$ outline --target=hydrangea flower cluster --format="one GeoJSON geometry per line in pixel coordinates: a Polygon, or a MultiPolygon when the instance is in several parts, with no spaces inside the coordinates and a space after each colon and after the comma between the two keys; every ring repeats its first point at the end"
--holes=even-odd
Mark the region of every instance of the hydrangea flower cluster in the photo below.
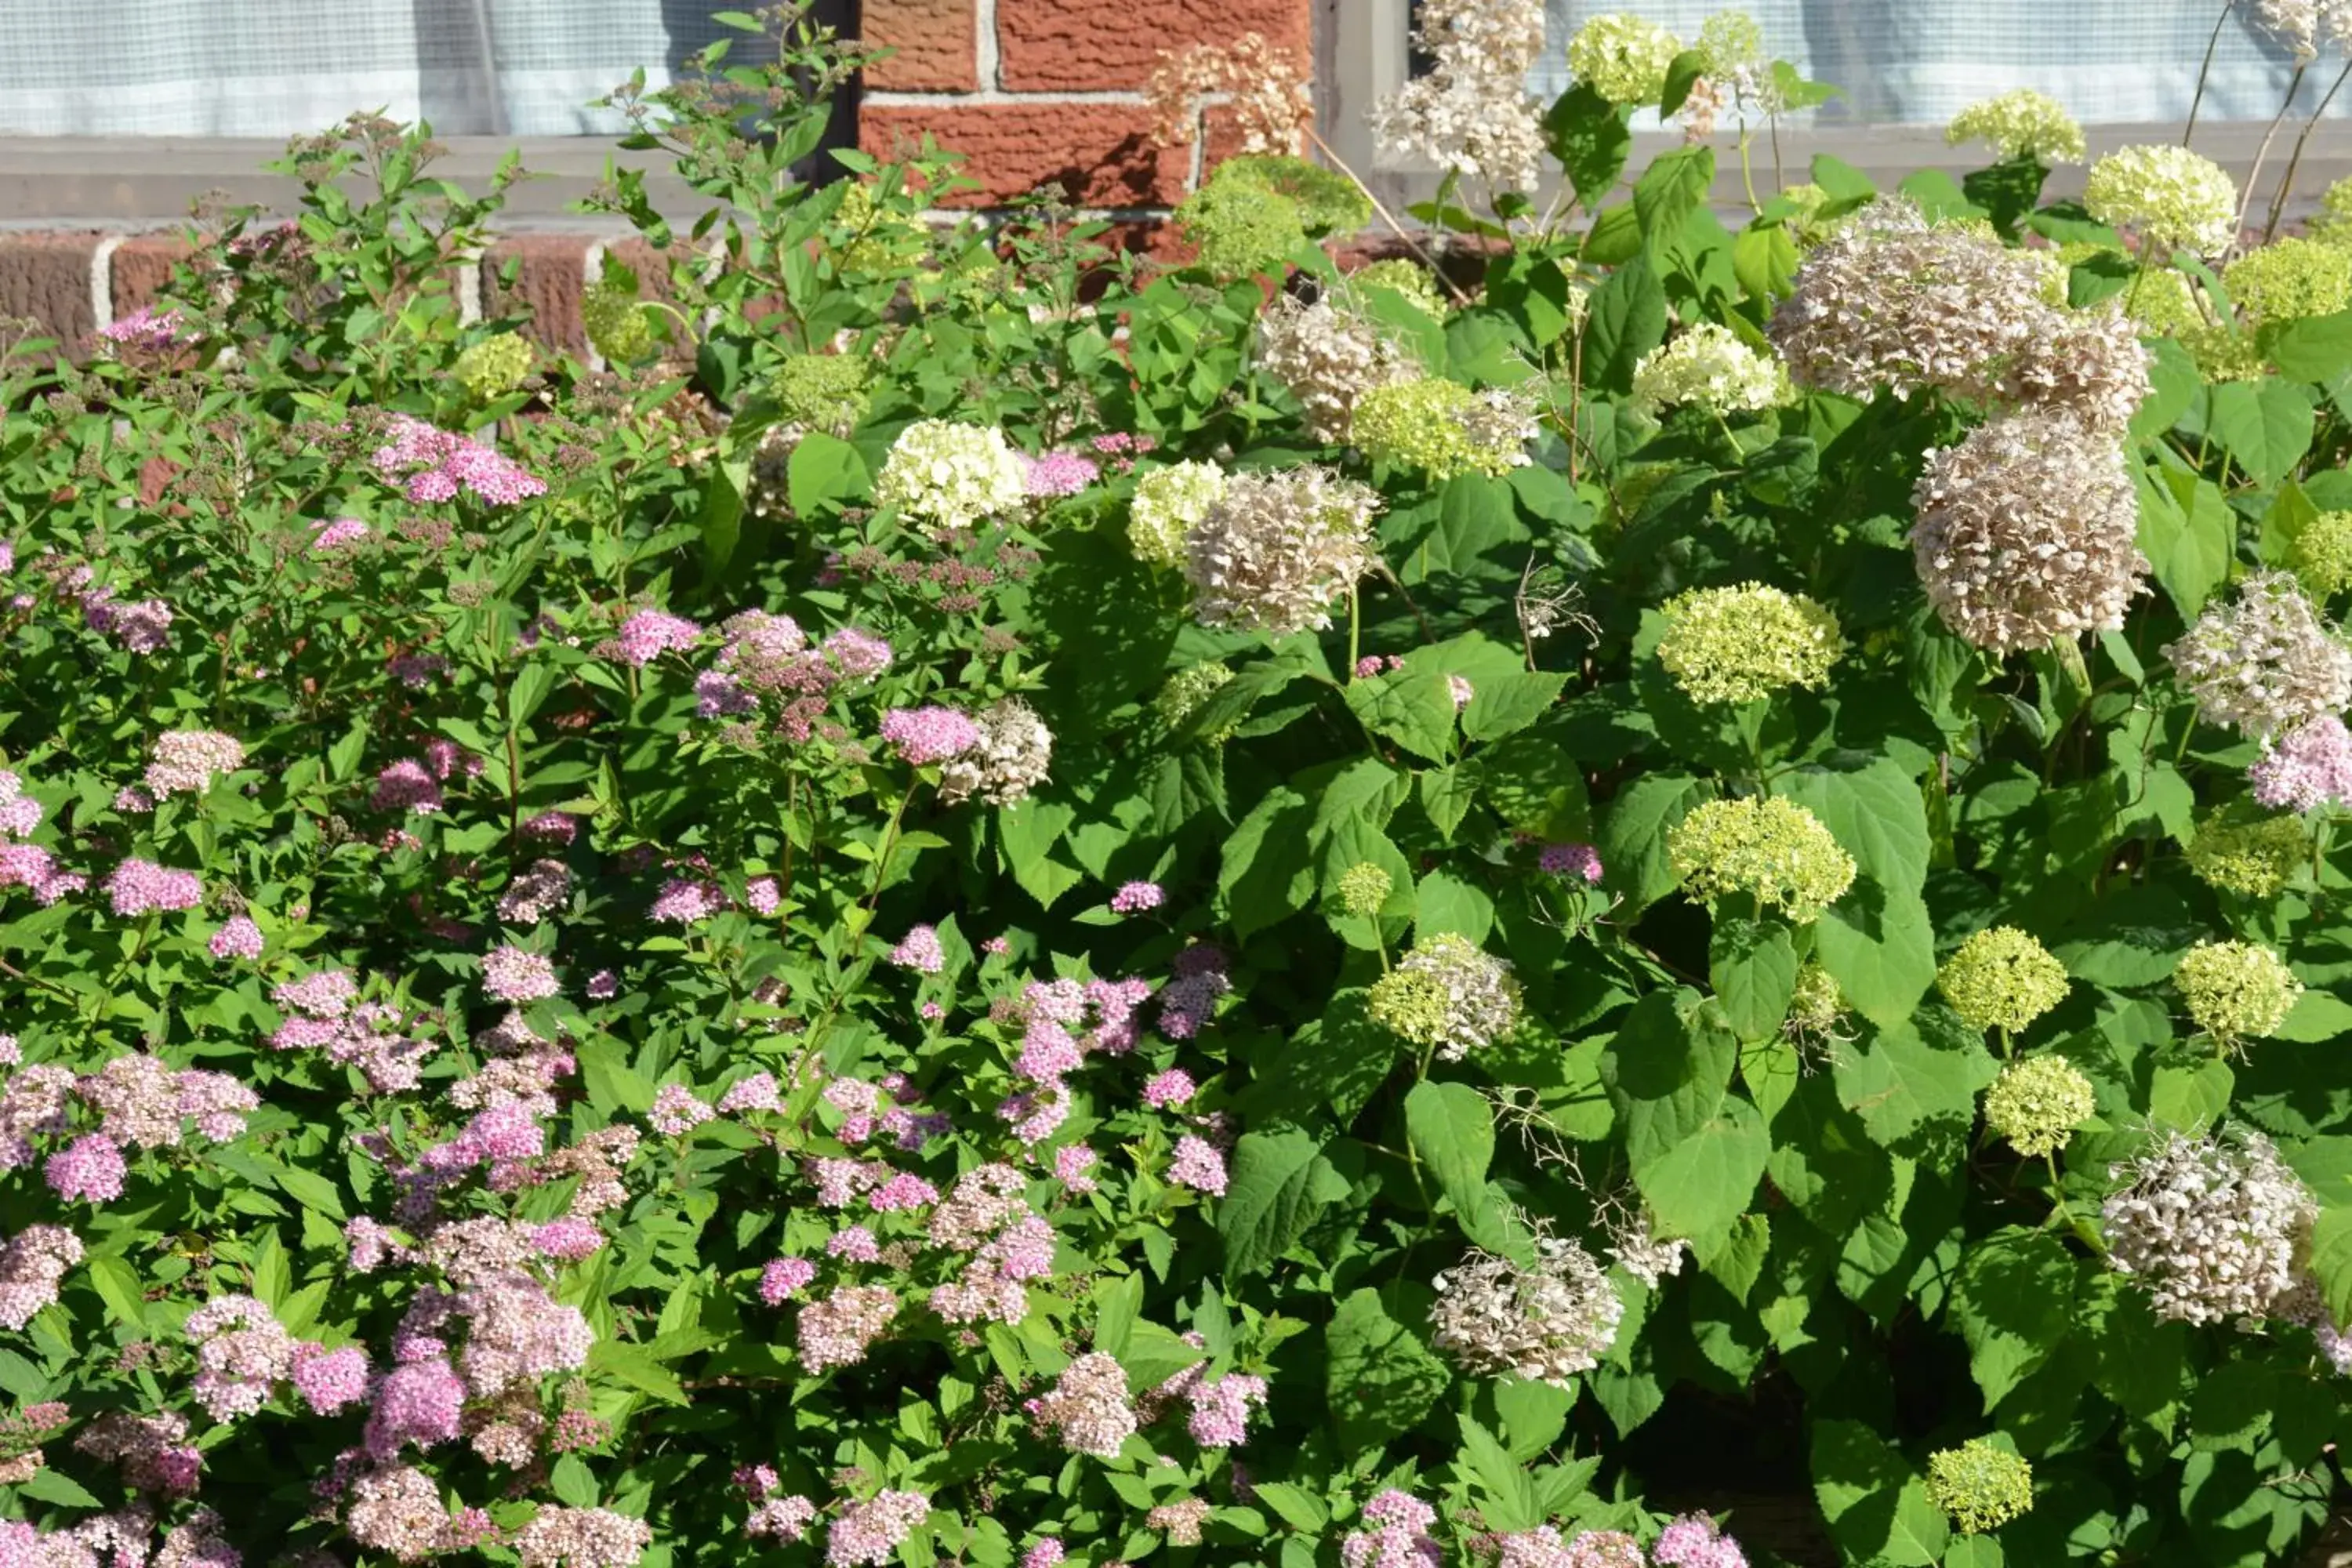
{"type": "Polygon", "coordinates": [[[1423,938],[1390,972],[1373,984],[1366,1002],[1370,1018],[1412,1043],[1433,1050],[1440,1060],[1459,1060],[1508,1035],[1520,1018],[1520,990],[1507,961],[1491,955],[1456,932],[1436,932],[1423,938]]]}
{"type": "Polygon", "coordinates": [[[1717,415],[1761,412],[1787,402],[1792,394],[1785,368],[1768,352],[1757,350],[1727,328],[1710,322],[1698,322],[1685,328],[1666,343],[1643,355],[1633,369],[1633,395],[1635,402],[1651,408],[1693,405],[1717,415]]]}
{"type": "Polygon", "coordinates": [[[2304,986],[2273,949],[2258,943],[2241,942],[2208,942],[2195,945],[2181,958],[2174,977],[2195,1025],[2226,1047],[2274,1034],[2303,994],[2304,986]]]}
{"type": "Polygon", "coordinates": [[[1566,60],[1572,76],[1612,104],[1634,107],[1657,104],[1663,96],[1669,67],[1684,47],[1673,31],[1630,13],[1604,13],[1589,17],[1569,39],[1566,60]]]}
{"type": "Polygon", "coordinates": [[[1226,483],[1225,471],[1213,461],[1186,461],[1150,469],[1139,477],[1130,504],[1129,542],[1138,559],[1158,565],[1180,568],[1186,558],[1189,534],[1223,496],[1226,483]]]}
{"type": "Polygon", "coordinates": [[[2310,595],[2324,602],[2352,586],[2352,510],[2325,510],[2313,515],[2295,537],[2289,554],[2289,565],[2310,595]]]}
{"type": "Polygon", "coordinates": [[[2138,233],[2143,244],[2163,253],[2183,247],[2206,256],[2220,254],[2235,240],[2239,192],[2229,174],[2210,160],[2180,145],[2134,145],[2103,156],[2091,165],[2084,186],[2084,204],[2095,221],[2138,233]]]}
{"type": "Polygon", "coordinates": [[[1235,474],[1210,512],[1191,531],[1184,570],[1194,593],[1194,613],[1205,626],[1281,635],[1330,625],[1330,609],[1374,564],[1371,520],[1380,506],[1377,493],[1327,468],[1310,465],[1286,469],[1235,474]]]}
{"type": "Polygon", "coordinates": [[[2110,1267],[2142,1282],[2157,1316],[2196,1324],[2262,1317],[2294,1284],[2297,1245],[2316,1210],[2316,1203],[2266,1137],[2254,1132],[2230,1142],[2173,1131],[2137,1159],[2110,1166],[2110,1178],[2118,1184],[2102,1209],[2110,1267]]]}
{"type": "Polygon", "coordinates": [[[1969,1026],[1979,1031],[1994,1028],[2008,1032],[2021,1031],[2065,999],[2069,983],[2064,966],[2036,938],[2014,927],[1994,926],[1973,933],[1938,970],[1937,988],[1969,1026]]]}
{"type": "Polygon", "coordinates": [[[1732,587],[1690,590],[1668,601],[1662,610],[1666,627],[1655,649],[1660,662],[1691,700],[1703,705],[1758,701],[1788,688],[1819,689],[1826,684],[1830,670],[1844,654],[1845,645],[1833,615],[1807,596],[1749,582],[1732,587]]]}
{"type": "Polygon", "coordinates": [[[2009,1064],[1984,1096],[1985,1124],[2024,1156],[2040,1158],[2063,1147],[2076,1129],[2093,1115],[2096,1105],[2091,1080],[2062,1056],[2041,1056],[2009,1064]]]}
{"type": "Polygon", "coordinates": [[[1536,434],[1533,422],[1506,390],[1476,392],[1458,383],[1433,376],[1391,382],[1365,391],[1355,402],[1349,432],[1349,442],[1374,462],[1420,470],[1432,484],[1473,472],[1496,478],[1528,461],[1524,444],[1536,434]]]}
{"type": "Polygon", "coordinates": [[[926,418],[910,425],[896,438],[873,485],[876,505],[892,509],[936,536],[951,538],[970,532],[978,523],[1018,510],[1029,493],[1024,463],[998,427],[926,418]]]}
{"type": "Polygon", "coordinates": [[[1374,103],[1369,121],[1381,145],[1499,189],[1532,189],[1543,148],[1541,124],[1526,91],[1527,76],[1544,47],[1544,9],[1538,0],[1430,0],[1417,8],[1414,41],[1434,66],[1374,103]]]}
{"type": "Polygon", "coordinates": [[[975,795],[992,805],[1007,806],[1017,804],[1048,777],[1053,750],[1053,734],[1032,707],[1016,697],[995,701],[975,718],[973,742],[945,758],[940,773],[940,800],[951,805],[975,795]]]}
{"type": "Polygon", "coordinates": [[[1926,1486],[1930,1502],[1946,1515],[1965,1536],[1990,1531],[2031,1510],[2033,1500],[2032,1466],[2012,1451],[1979,1438],[1930,1455],[1926,1486]]]}
{"type": "MultiPolygon", "coordinates": [[[[1375,322],[1344,309],[1328,295],[1307,305],[1286,295],[1277,298],[1259,317],[1256,338],[1258,365],[1299,402],[1307,432],[1318,439],[1333,443],[1347,440],[1356,402],[1370,390],[1412,374],[1399,351],[1375,322]]],[[[1239,475],[1237,482],[1265,476],[1239,475]]]]}
{"type": "Polygon", "coordinates": [[[1537,1260],[1531,1268],[1483,1251],[1432,1279],[1438,1297],[1431,1310],[1432,1342],[1475,1377],[1510,1375],[1567,1387],[1575,1375],[1591,1370],[1612,1346],[1624,1304],[1595,1259],[1574,1242],[1548,1238],[1538,1243],[1537,1260]]]}
{"type": "MultiPolygon", "coordinates": [[[[2294,816],[2274,816],[2248,821],[2231,820],[2217,814],[2199,822],[2185,854],[2192,872],[2210,886],[2245,899],[2264,900],[2275,897],[2307,859],[2311,845],[2303,823],[2294,816]]],[[[2284,804],[2280,799],[2263,799],[2264,792],[2259,784],[2253,793],[2268,805],[2284,804]]]]}
{"type": "Polygon", "coordinates": [[[1816,816],[1802,806],[1780,797],[1740,797],[1704,802],[1668,830],[1667,849],[1671,868],[1685,890],[1703,900],[1744,892],[1765,907],[1783,910],[1793,921],[1809,922],[1846,892],[1856,874],[1857,865],[1816,816]]]}
{"type": "Polygon", "coordinates": [[[2330,632],[2289,574],[2262,571],[2243,579],[2233,600],[2210,604],[2182,637],[2163,649],[2182,682],[2193,692],[2205,717],[2260,741],[2273,738],[2305,722],[2334,716],[2352,702],[2352,654],[2330,632]]]}
{"type": "Polygon", "coordinates": [[[2059,101],[2033,89],[2016,89],[1966,106],[1948,122],[1946,141],[1954,147],[1973,141],[1985,142],[2003,161],[2032,160],[2046,164],[2081,163],[2086,155],[2086,142],[2080,126],[2059,101]]]}

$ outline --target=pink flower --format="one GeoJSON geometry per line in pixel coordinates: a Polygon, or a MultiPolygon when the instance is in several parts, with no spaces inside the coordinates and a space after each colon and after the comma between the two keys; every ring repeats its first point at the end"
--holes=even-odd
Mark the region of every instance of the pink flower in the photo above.
{"type": "Polygon", "coordinates": [[[1082,1194],[1095,1192],[1098,1184],[1089,1173],[1098,1158],[1088,1144],[1078,1143],[1065,1146],[1055,1152],[1055,1174],[1071,1192],[1082,1194]]]}
{"type": "Polygon", "coordinates": [[[650,664],[664,652],[691,648],[701,639],[703,630],[696,622],[649,608],[631,616],[620,627],[614,645],[617,657],[629,665],[641,668],[650,664]]]}
{"type": "Polygon", "coordinates": [[[328,521],[314,521],[310,549],[313,555],[329,554],[363,543],[372,537],[372,531],[364,521],[352,518],[341,518],[328,521]]]}
{"type": "Polygon", "coordinates": [[[147,305],[97,330],[100,337],[115,345],[154,353],[166,352],[177,344],[184,321],[179,310],[171,308],[158,312],[152,305],[147,305]]]}
{"type": "Polygon", "coordinates": [[[976,724],[963,714],[943,707],[930,706],[919,709],[896,709],[883,715],[879,730],[883,741],[896,747],[903,760],[919,767],[961,754],[978,744],[982,736],[976,724]]]}
{"type": "Polygon", "coordinates": [[[1457,711],[1467,707],[1475,696],[1475,688],[1469,680],[1458,675],[1449,675],[1447,679],[1449,690],[1454,705],[1457,711]]]}
{"type": "Polygon", "coordinates": [[[264,938],[257,925],[248,916],[237,915],[227,921],[208,941],[208,950],[214,958],[220,960],[240,959],[247,961],[258,960],[264,950],[264,938]]]}
{"type": "Polygon", "coordinates": [[[821,646],[845,680],[866,682],[888,668],[894,657],[890,646],[886,640],[856,627],[844,627],[828,636],[821,646]]]}
{"type": "Polygon", "coordinates": [[[1223,1156],[1215,1147],[1194,1135],[1187,1134],[1180,1138],[1169,1175],[1171,1182],[1213,1196],[1222,1197],[1227,1189],[1228,1174],[1223,1156]]]}
{"type": "Polygon", "coordinates": [[[593,1221],[576,1216],[566,1216],[535,1226],[530,1233],[532,1244],[544,1256],[564,1261],[573,1261],[591,1256],[604,1245],[603,1235],[593,1221]]]}
{"type": "Polygon", "coordinates": [[[1187,1428],[1196,1442],[1204,1447],[1229,1447],[1240,1445],[1245,1438],[1250,1409],[1265,1407],[1268,1390],[1264,1378],[1233,1373],[1211,1384],[1194,1382],[1186,1392],[1191,1410],[1187,1428]]]}
{"type": "Polygon", "coordinates": [[[939,973],[944,969],[945,955],[935,928],[928,924],[912,927],[889,955],[891,963],[927,973],[939,973]]]}
{"type": "Polygon", "coordinates": [[[331,1415],[367,1398],[370,1366],[365,1352],[355,1346],[331,1351],[315,1342],[302,1342],[296,1346],[290,1376],[296,1389],[314,1414],[331,1415]]]}
{"type": "Polygon", "coordinates": [[[154,653],[166,645],[168,629],[175,618],[169,605],[160,599],[151,598],[128,604],[93,597],[85,601],[84,620],[92,630],[116,637],[127,650],[138,654],[154,653]]]}
{"type": "Polygon", "coordinates": [[[667,1136],[683,1136],[698,1125],[712,1119],[714,1113],[710,1106],[702,1101],[682,1084],[665,1084],[657,1090],[653,1107],[647,1113],[647,1121],[658,1131],[667,1136]]]}
{"type": "Polygon", "coordinates": [[[1721,1535],[1712,1520],[1701,1513],[1680,1517],[1667,1526],[1651,1550],[1653,1561],[1663,1568],[1747,1568],[1747,1560],[1736,1542],[1721,1535]]]}
{"type": "Polygon", "coordinates": [[[203,902],[202,880],[193,872],[171,869],[135,858],[121,862],[105,884],[115,913],[125,918],[158,911],[180,910],[193,908],[203,902]]]}
{"type": "Polygon", "coordinates": [[[404,492],[412,502],[429,503],[454,500],[462,490],[490,505],[508,505],[545,493],[546,484],[509,459],[464,436],[442,430],[407,415],[394,415],[387,427],[388,439],[371,458],[372,466],[388,480],[404,480],[404,492]]]}
{"type": "Polygon", "coordinates": [[[717,1110],[723,1114],[736,1114],[746,1110],[777,1112],[782,1110],[779,1085],[772,1073],[761,1071],[753,1074],[730,1086],[720,1098],[717,1110]]]}
{"type": "Polygon", "coordinates": [[[618,981],[614,972],[607,970],[599,970],[590,976],[584,988],[586,995],[593,1000],[607,1000],[616,995],[618,991],[618,981]]]}
{"type": "Polygon", "coordinates": [[[1034,1544],[1022,1557],[1019,1568],[1056,1568],[1065,1562],[1066,1552],[1063,1542],[1056,1537],[1047,1537],[1034,1544]]]}
{"type": "Polygon", "coordinates": [[[1538,868],[1546,873],[1556,876],[1578,876],[1589,884],[1599,885],[1603,876],[1602,863],[1594,847],[1587,843],[1558,842],[1546,845],[1538,855],[1538,868]]]}
{"type": "Polygon", "coordinates": [[[576,837],[578,825],[576,817],[560,811],[549,811],[531,817],[522,824],[522,832],[527,837],[544,841],[565,845],[571,844],[576,837]]]}
{"type": "Polygon", "coordinates": [[[2352,735],[2341,720],[2332,715],[2315,719],[2287,734],[2250,768],[2248,775],[2253,795],[2264,806],[2304,812],[2352,801],[2352,735]]]}
{"type": "Polygon", "coordinates": [[[512,1004],[521,1004],[554,996],[561,990],[551,963],[547,957],[506,943],[490,951],[483,960],[484,990],[492,1000],[512,1004]]]}
{"type": "Polygon", "coordinates": [[[388,764],[378,775],[371,803],[374,810],[428,815],[440,811],[445,802],[439,782],[423,762],[410,757],[388,764]]]}
{"type": "Polygon", "coordinates": [[[879,1260],[880,1255],[879,1243],[870,1229],[863,1225],[853,1225],[827,1238],[826,1250],[828,1257],[861,1263],[872,1263],[879,1260]]]}
{"type": "Polygon", "coordinates": [[[709,882],[683,879],[671,879],[662,886],[649,911],[650,918],[657,922],[691,925],[725,909],[725,900],[719,889],[709,882]]]}
{"type": "Polygon", "coordinates": [[[929,1501],[920,1494],[885,1490],[868,1501],[851,1505],[828,1527],[825,1562],[829,1568],[878,1568],[895,1555],[901,1542],[929,1516],[929,1501]]]}
{"type": "Polygon", "coordinates": [[[1035,497],[1061,497],[1077,494],[1095,481],[1100,470],[1096,463],[1074,453],[1055,449],[1035,458],[1024,458],[1027,494],[1035,497]]]}
{"type": "Polygon", "coordinates": [[[786,1257],[772,1260],[763,1268],[758,1289],[762,1300],[770,1306],[779,1305],[812,1281],[816,1272],[814,1264],[804,1258],[786,1257]]]}
{"type": "Polygon", "coordinates": [[[446,1359],[415,1361],[394,1368],[379,1383],[362,1441],[370,1456],[381,1462],[394,1458],[409,1442],[425,1447],[457,1437],[468,1388],[446,1359]]]}
{"type": "Polygon", "coordinates": [[[1158,883],[1150,881],[1129,881],[1121,886],[1112,897],[1109,905],[1112,912],[1124,915],[1142,912],[1160,908],[1165,901],[1165,892],[1158,883]]]}
{"type": "Polygon", "coordinates": [[[52,1190],[67,1201],[109,1202],[121,1195],[127,1168],[121,1151],[110,1140],[97,1134],[87,1134],[51,1156],[44,1166],[44,1177],[52,1190]]]}
{"type": "Polygon", "coordinates": [[[902,1212],[928,1206],[938,1202],[939,1194],[933,1184],[914,1173],[902,1172],[895,1174],[877,1187],[867,1196],[868,1206],[876,1213],[902,1212]]]}
{"type": "Polygon", "coordinates": [[[1171,1068],[1154,1075],[1147,1080],[1143,1092],[1144,1103],[1154,1109],[1165,1110],[1182,1105],[1196,1093],[1196,1086],[1188,1074],[1180,1068],[1171,1068]]]}

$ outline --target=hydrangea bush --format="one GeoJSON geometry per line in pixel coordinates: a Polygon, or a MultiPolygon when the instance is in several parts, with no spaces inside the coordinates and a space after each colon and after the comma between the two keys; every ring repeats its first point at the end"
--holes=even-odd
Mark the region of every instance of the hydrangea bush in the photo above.
{"type": "Polygon", "coordinates": [[[710,207],[673,230],[625,170],[601,196],[655,247],[646,276],[609,259],[585,303],[599,368],[458,310],[448,264],[478,252],[511,169],[478,197],[434,180],[423,134],[363,118],[290,150],[303,216],[212,222],[171,294],[77,366],[0,334],[0,521],[8,588],[0,795],[0,1562],[112,1568],[478,1561],[544,1568],[748,1563],[1730,1568],[1808,1546],[1748,1528],[1756,1493],[1795,1493],[1851,1563],[2275,1563],[2326,1516],[2352,1361],[2352,865],[2333,827],[2352,793],[2352,657],[2344,645],[2352,329],[2344,224],[2250,249],[2224,174],[2179,148],[2126,150],[2093,167],[2088,206],[2042,199],[2043,160],[2084,151],[2054,103],[2013,94],[1954,122],[2001,161],[1883,192],[1829,157],[1785,190],[1754,165],[1776,118],[1821,97],[1728,13],[1689,47],[1649,23],[1601,17],[1568,49],[1580,81],[1548,110],[1517,98],[1541,16],[1517,0],[1431,0],[1419,14],[1433,69],[1374,117],[1452,173],[1406,253],[1344,276],[1314,237],[1358,225],[1357,192],[1283,152],[1298,104],[1262,39],[1171,63],[1168,90],[1242,91],[1252,154],[1186,211],[1200,258],[1147,265],[1064,211],[929,222],[956,164],[930,148],[813,184],[804,165],[858,51],[787,16],[780,58],[614,100],[710,207]],[[1735,122],[1748,209],[1711,206],[1717,120],[1735,122]],[[1691,125],[1692,144],[1628,170],[1633,113],[1691,125]]]}

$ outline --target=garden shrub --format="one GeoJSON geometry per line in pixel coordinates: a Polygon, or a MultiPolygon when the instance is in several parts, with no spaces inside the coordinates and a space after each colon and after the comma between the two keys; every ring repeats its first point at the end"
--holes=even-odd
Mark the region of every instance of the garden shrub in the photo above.
{"type": "Polygon", "coordinates": [[[1610,18],[1570,51],[1589,80],[1519,117],[1531,6],[1425,6],[1437,66],[1378,118],[1453,170],[1417,247],[1475,240],[1484,272],[1341,274],[1303,235],[1347,205],[1278,159],[1208,186],[1191,220],[1275,214],[1185,267],[1117,257],[1103,226],[1047,208],[931,225],[953,157],[844,154],[837,184],[800,174],[857,51],[787,18],[781,60],[614,100],[711,206],[676,231],[625,170],[602,196],[656,247],[650,273],[608,264],[586,310],[602,370],[461,311],[446,281],[499,206],[432,178],[424,134],[364,118],[292,150],[301,216],[210,227],[168,304],[115,325],[91,364],[0,360],[0,500],[11,587],[0,698],[0,1556],[29,1564],[492,1561],[542,1568],[761,1562],[1732,1564],[1769,1555],[1730,1503],[1777,1489],[1808,1497],[1849,1563],[2275,1562],[2326,1516],[2352,1355],[2352,947],[2336,819],[2352,793],[2352,659],[2340,638],[2352,339],[2334,231],[2238,256],[2228,177],[2178,148],[2123,152],[2093,167],[2089,206],[2042,200],[2042,165],[2082,143],[2045,100],[2002,100],[1955,123],[2005,161],[1883,193],[1833,158],[1727,227],[1704,143],[1626,169],[1633,110],[1734,117],[1750,190],[1760,127],[1821,96],[1727,17],[1700,44],[1610,18]],[[1539,151],[1567,182],[1548,209],[1522,193],[1539,151]],[[2139,335],[2163,287],[2181,331],[2139,335]],[[2190,331],[2244,346],[2222,376],[2190,331]]]}

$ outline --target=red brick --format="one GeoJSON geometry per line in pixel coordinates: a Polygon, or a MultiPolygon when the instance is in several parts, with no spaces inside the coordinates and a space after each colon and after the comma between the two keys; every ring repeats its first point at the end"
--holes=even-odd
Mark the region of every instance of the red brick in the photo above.
{"type": "Polygon", "coordinates": [[[1149,110],[1132,105],[1052,102],[937,108],[867,107],[861,115],[860,142],[865,150],[881,156],[916,145],[924,132],[967,156],[961,171],[982,187],[958,193],[948,205],[986,206],[1034,190],[1049,190],[1077,205],[1090,206],[1170,205],[1181,199],[1189,156],[1183,149],[1160,150],[1149,139],[1149,110]]]}
{"type": "Polygon", "coordinates": [[[487,319],[524,313],[530,318],[530,335],[545,344],[584,353],[587,339],[580,313],[584,276],[583,258],[592,240],[580,234],[515,235],[494,243],[485,254],[481,266],[483,310],[487,319]],[[501,281],[509,261],[519,263],[512,283],[501,281]]]}
{"type": "Polygon", "coordinates": [[[1249,31],[1291,51],[1303,69],[1311,69],[1311,0],[1161,0],[1145,14],[1130,0],[1000,0],[997,20],[1002,86],[1014,91],[1141,89],[1160,62],[1160,53],[1196,43],[1224,44],[1249,31]]]}
{"type": "Polygon", "coordinates": [[[110,295],[114,320],[121,320],[152,304],[166,290],[174,268],[191,256],[192,250],[184,239],[173,234],[131,236],[111,254],[110,295]]]}
{"type": "Polygon", "coordinates": [[[62,349],[70,353],[81,348],[96,326],[91,284],[91,262],[102,237],[95,232],[39,232],[0,236],[0,315],[28,317],[41,323],[41,334],[58,339],[62,349]]]}
{"type": "Polygon", "coordinates": [[[977,90],[977,29],[973,0],[866,0],[862,9],[861,30],[864,42],[895,50],[891,57],[868,68],[865,85],[877,90],[968,92],[977,90]]]}

